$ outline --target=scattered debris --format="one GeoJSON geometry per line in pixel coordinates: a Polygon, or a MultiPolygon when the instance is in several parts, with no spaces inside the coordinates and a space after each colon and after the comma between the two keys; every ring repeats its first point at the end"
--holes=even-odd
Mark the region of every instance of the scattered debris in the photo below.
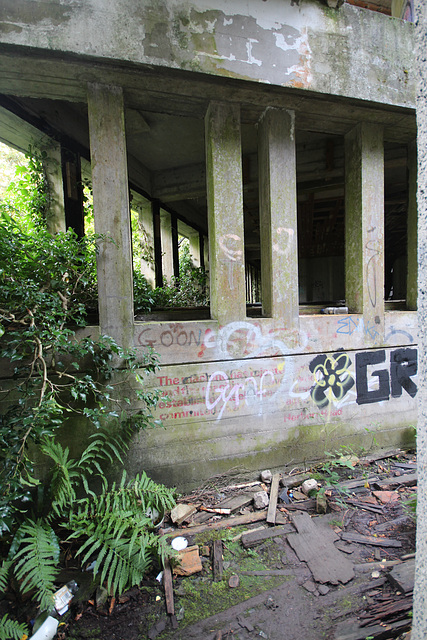
{"type": "Polygon", "coordinates": [[[302,493],[304,493],[307,497],[311,491],[316,491],[318,487],[318,481],[313,478],[309,478],[302,483],[301,488],[302,493]]]}
{"type": "Polygon", "coordinates": [[[223,571],[223,555],[222,557],[223,550],[223,545],[221,540],[215,540],[213,544],[212,562],[213,574],[213,581],[218,582],[222,579],[223,571]]]}
{"type": "Polygon", "coordinates": [[[270,493],[268,509],[267,517],[266,519],[269,524],[275,524],[276,520],[276,514],[278,495],[279,484],[280,476],[279,474],[275,474],[272,479],[270,493]]]}
{"type": "Polygon", "coordinates": [[[255,509],[259,510],[264,509],[268,506],[269,502],[269,499],[267,491],[260,491],[256,493],[255,493],[253,497],[253,501],[255,509]]]}
{"type": "Polygon", "coordinates": [[[198,545],[194,545],[179,552],[177,557],[178,563],[173,569],[173,573],[176,575],[188,576],[203,570],[199,554],[199,549],[198,545]]]}
{"type": "Polygon", "coordinates": [[[272,472],[269,470],[265,470],[261,472],[260,477],[262,482],[267,483],[271,483],[272,479],[272,472]]]}
{"type": "Polygon", "coordinates": [[[197,511],[197,507],[192,504],[186,504],[180,503],[173,508],[171,512],[171,518],[172,522],[178,525],[185,521],[189,518],[197,511]]]}

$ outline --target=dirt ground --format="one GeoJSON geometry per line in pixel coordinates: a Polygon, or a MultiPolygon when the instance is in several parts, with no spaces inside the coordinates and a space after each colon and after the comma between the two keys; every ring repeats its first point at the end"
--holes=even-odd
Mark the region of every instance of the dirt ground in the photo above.
{"type": "MultiPolygon", "coordinates": [[[[326,513],[318,514],[319,507],[315,499],[299,494],[300,486],[287,491],[289,503],[278,500],[276,514],[280,524],[270,525],[263,521],[237,526],[230,525],[230,517],[239,513],[222,516],[203,511],[248,491],[248,487],[229,491],[226,486],[205,488],[181,499],[182,503],[197,504],[196,530],[183,523],[178,531],[166,523],[165,530],[170,535],[183,534],[200,555],[201,569],[190,576],[173,576],[173,599],[174,615],[167,615],[164,583],[155,579],[161,568],[156,567],[139,588],[132,589],[112,603],[110,597],[102,604],[88,572],[79,573],[70,566],[64,580],[72,575],[80,585],[79,594],[58,630],[60,639],[150,640],[247,640],[257,638],[272,640],[350,640],[410,638],[412,591],[403,592],[386,578],[395,566],[407,567],[415,548],[415,523],[406,503],[415,495],[416,485],[406,479],[416,471],[416,459],[411,453],[400,453],[390,457],[377,459],[373,456],[357,461],[353,469],[339,464],[333,467],[334,483],[329,483],[332,468],[318,481],[324,487],[327,503],[326,513]],[[314,579],[311,562],[301,561],[288,539],[288,534],[272,527],[292,527],[296,515],[306,513],[319,534],[309,545],[319,545],[319,561],[326,527],[335,539],[334,544],[343,563],[350,560],[354,570],[354,578],[335,584],[314,579]],[[275,535],[250,548],[242,546],[242,535],[250,531],[263,536],[267,530],[275,535]],[[216,541],[220,541],[222,566],[220,575],[215,574],[213,551],[216,541]],[[377,540],[374,545],[344,540],[345,536],[355,534],[377,540]],[[344,485],[350,479],[360,479],[359,487],[349,490],[344,485]],[[378,483],[367,481],[369,477],[377,477],[378,483]]],[[[240,515],[252,515],[257,512],[250,506],[240,510],[240,515]]],[[[293,477],[282,474],[284,485],[293,477]]]]}

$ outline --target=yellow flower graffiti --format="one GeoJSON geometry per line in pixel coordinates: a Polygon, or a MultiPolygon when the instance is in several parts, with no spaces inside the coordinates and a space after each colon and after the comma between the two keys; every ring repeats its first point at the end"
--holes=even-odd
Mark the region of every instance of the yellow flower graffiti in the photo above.
{"type": "Polygon", "coordinates": [[[311,362],[309,367],[313,374],[315,382],[310,392],[313,400],[320,408],[326,407],[329,403],[341,401],[345,395],[355,384],[353,377],[348,371],[352,362],[348,355],[344,353],[337,353],[333,355],[317,355],[311,362]]]}

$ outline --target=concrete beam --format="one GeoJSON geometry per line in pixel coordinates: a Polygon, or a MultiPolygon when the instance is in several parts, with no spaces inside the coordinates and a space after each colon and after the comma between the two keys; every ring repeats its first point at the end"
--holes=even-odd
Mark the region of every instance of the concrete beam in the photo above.
{"type": "Polygon", "coordinates": [[[210,269],[210,286],[211,314],[222,326],[234,321],[243,320],[246,316],[243,213],[242,171],[241,152],[240,114],[238,106],[216,102],[211,102],[206,115],[206,160],[210,269]]]}
{"type": "Polygon", "coordinates": [[[345,165],[346,169],[345,188],[345,207],[346,211],[345,230],[346,262],[346,301],[351,313],[363,313],[366,336],[374,343],[383,342],[384,336],[384,152],[382,127],[370,123],[361,123],[345,136],[345,165]]]}
{"type": "Polygon", "coordinates": [[[295,330],[298,326],[299,307],[298,292],[297,206],[296,188],[295,112],[278,109],[267,109],[260,122],[258,130],[259,158],[260,231],[261,235],[261,280],[263,315],[283,320],[284,327],[295,330]]]}
{"type": "Polygon", "coordinates": [[[91,83],[88,86],[88,108],[91,155],[95,232],[107,237],[99,243],[99,252],[97,260],[100,332],[112,336],[121,346],[128,347],[133,346],[133,291],[129,199],[124,118],[123,92],[121,88],[91,83]]]}

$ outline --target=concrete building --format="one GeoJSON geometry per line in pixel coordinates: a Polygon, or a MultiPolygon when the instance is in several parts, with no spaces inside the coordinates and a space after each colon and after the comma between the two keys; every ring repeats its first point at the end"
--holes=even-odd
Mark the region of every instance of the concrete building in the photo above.
{"type": "Polygon", "coordinates": [[[236,466],[252,470],[293,466],[343,445],[398,445],[412,438],[416,415],[417,373],[417,244],[414,25],[408,20],[412,5],[386,0],[332,7],[317,0],[138,0],[85,0],[3,0],[0,7],[0,140],[24,150],[30,142],[47,149],[52,190],[56,195],[50,225],[53,232],[70,226],[82,234],[81,171],[92,173],[95,230],[115,240],[102,245],[98,262],[99,330],[138,350],[151,346],[161,355],[161,369],[151,383],[163,392],[157,415],[167,427],[142,434],[128,459],[131,470],[144,469],[156,479],[185,488],[236,466]],[[209,269],[210,313],[188,310],[180,314],[135,318],[132,288],[132,254],[129,207],[130,193],[153,258],[147,277],[157,284],[177,272],[177,234],[188,236],[195,261],[209,269]],[[260,301],[248,294],[255,280],[261,291],[260,301]]]}

